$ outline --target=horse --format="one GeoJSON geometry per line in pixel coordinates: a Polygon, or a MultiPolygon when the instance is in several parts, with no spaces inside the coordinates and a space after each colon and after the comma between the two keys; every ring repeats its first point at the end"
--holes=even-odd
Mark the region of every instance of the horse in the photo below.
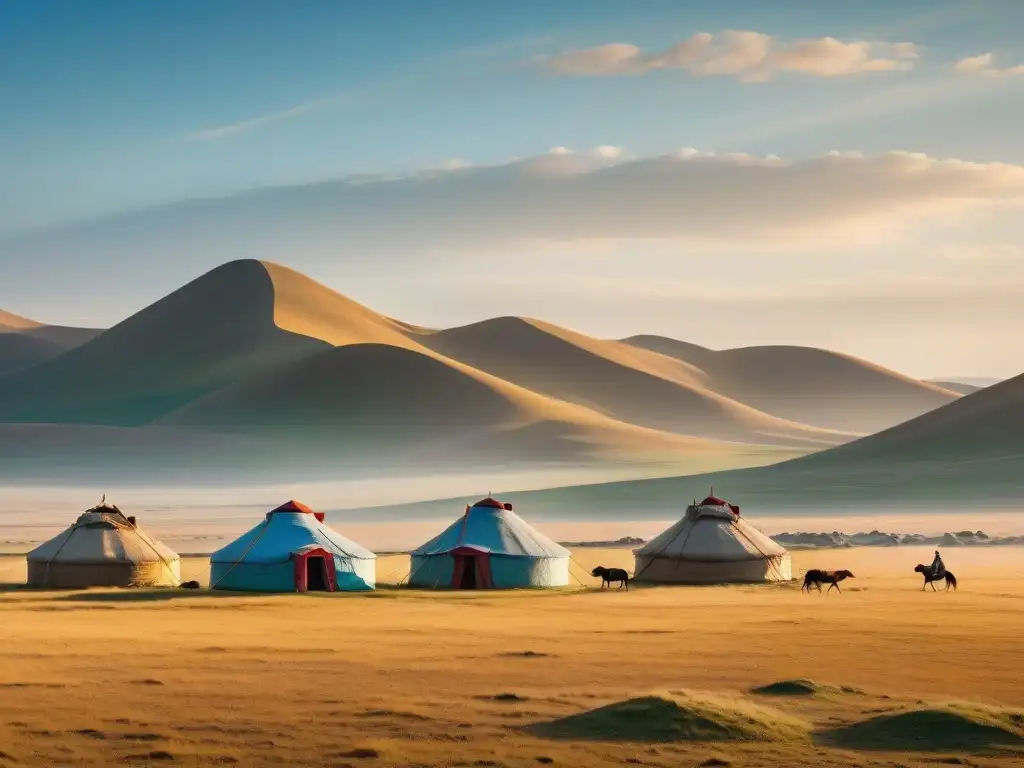
{"type": "Polygon", "coordinates": [[[598,566],[590,573],[594,577],[600,577],[602,580],[601,588],[604,589],[606,585],[610,588],[611,583],[619,583],[619,589],[625,588],[628,593],[629,575],[625,570],[618,568],[606,568],[602,566],[598,566]]]}
{"type": "Polygon", "coordinates": [[[848,570],[826,571],[818,569],[811,569],[807,571],[801,590],[809,592],[812,586],[816,587],[820,594],[823,583],[830,583],[829,592],[835,587],[841,594],[840,582],[848,578],[855,578],[854,574],[848,570]]]}
{"type": "Polygon", "coordinates": [[[915,572],[922,573],[924,577],[923,591],[926,589],[927,585],[931,584],[933,591],[937,591],[934,585],[934,581],[945,580],[946,584],[945,590],[948,591],[952,587],[955,591],[957,588],[957,580],[953,573],[945,570],[942,575],[936,577],[931,567],[923,564],[919,564],[914,568],[915,572]]]}

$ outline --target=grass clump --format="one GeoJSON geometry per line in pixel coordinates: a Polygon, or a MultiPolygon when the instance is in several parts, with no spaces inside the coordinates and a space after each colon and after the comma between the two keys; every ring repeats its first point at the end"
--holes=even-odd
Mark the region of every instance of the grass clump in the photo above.
{"type": "Polygon", "coordinates": [[[808,734],[808,726],[802,721],[772,709],[757,706],[739,699],[682,692],[633,698],[552,721],[529,726],[526,730],[534,735],[552,739],[642,742],[712,741],[747,741],[770,742],[804,739],[808,734]]]}
{"type": "Polygon", "coordinates": [[[876,716],[864,721],[833,730],[825,736],[838,746],[863,750],[957,751],[984,752],[1009,748],[1024,748],[1024,715],[978,705],[952,704],[943,707],[897,711],[876,716]]]}

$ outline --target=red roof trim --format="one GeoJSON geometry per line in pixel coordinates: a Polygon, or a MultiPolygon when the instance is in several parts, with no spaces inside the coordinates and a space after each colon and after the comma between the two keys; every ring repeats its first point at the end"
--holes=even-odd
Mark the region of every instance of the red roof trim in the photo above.
{"type": "Polygon", "coordinates": [[[719,498],[712,496],[708,496],[702,501],[701,501],[699,506],[729,506],[727,502],[719,498]]]}
{"type": "Polygon", "coordinates": [[[511,505],[507,505],[491,497],[487,497],[473,504],[473,507],[483,507],[499,509],[510,509],[511,505]]]}
{"type": "Polygon", "coordinates": [[[295,513],[314,514],[312,509],[305,505],[294,500],[290,500],[270,512],[271,514],[280,512],[285,513],[295,513]]]}

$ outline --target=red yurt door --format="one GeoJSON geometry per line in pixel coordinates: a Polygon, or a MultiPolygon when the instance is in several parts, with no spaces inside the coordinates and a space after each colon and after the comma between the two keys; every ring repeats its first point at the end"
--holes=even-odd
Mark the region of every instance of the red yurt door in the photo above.
{"type": "Polygon", "coordinates": [[[490,553],[469,547],[460,547],[450,553],[453,559],[453,574],[450,586],[454,589],[486,589],[493,588],[490,567],[490,553]]]}
{"type": "Polygon", "coordinates": [[[336,579],[336,572],[334,558],[331,553],[322,548],[316,547],[299,552],[293,553],[295,586],[296,592],[317,591],[335,591],[336,579]]]}

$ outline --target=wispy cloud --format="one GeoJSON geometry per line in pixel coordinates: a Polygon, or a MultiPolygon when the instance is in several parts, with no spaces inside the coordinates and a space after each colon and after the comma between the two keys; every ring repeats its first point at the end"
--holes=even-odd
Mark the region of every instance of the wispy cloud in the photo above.
{"type": "Polygon", "coordinates": [[[227,124],[201,129],[188,134],[186,138],[195,141],[214,141],[238,135],[266,125],[291,119],[338,103],[347,97],[349,93],[340,93],[304,102],[287,109],[272,112],[227,124]]]}
{"type": "Polygon", "coordinates": [[[416,66],[356,87],[329,93],[284,109],[269,112],[230,123],[196,130],[186,135],[186,139],[193,141],[216,141],[232,137],[273,124],[297,118],[351,101],[370,93],[378,93],[387,89],[411,85],[437,71],[437,67],[466,66],[471,63],[479,67],[480,62],[497,58],[502,60],[515,53],[536,48],[550,41],[550,37],[522,37],[456,48],[425,57],[417,62],[416,66]]]}
{"type": "Polygon", "coordinates": [[[567,51],[558,55],[541,57],[538,61],[551,73],[568,76],[604,77],[638,75],[661,70],[683,70],[694,76],[732,76],[748,82],[764,82],[781,73],[795,73],[819,77],[839,77],[862,73],[912,69],[918,54],[918,47],[911,42],[889,43],[862,41],[844,42],[832,37],[812,38],[786,41],[758,32],[746,30],[727,30],[716,34],[700,32],[664,50],[645,51],[633,44],[620,42],[567,51]]]}
{"type": "Polygon", "coordinates": [[[995,63],[995,57],[993,53],[989,52],[980,55],[964,58],[956,62],[953,68],[957,73],[979,75],[989,77],[1000,77],[1018,75],[1024,75],[1024,64],[1006,67],[998,67],[995,63]]]}
{"type": "MultiPolygon", "coordinates": [[[[312,185],[279,188],[151,210],[141,216],[149,242],[181,244],[182,233],[227,244],[249,254],[280,247],[292,253],[297,244],[314,242],[354,253],[470,253],[534,247],[539,243],[591,240],[662,240],[754,249],[786,246],[818,251],[842,243],[877,243],[916,231],[916,226],[951,226],[957,216],[1024,204],[1024,166],[939,159],[901,151],[874,156],[846,152],[799,160],[683,150],[669,155],[635,157],[609,146],[585,152],[557,148],[550,153],[492,166],[458,166],[403,177],[346,179],[312,185]]],[[[127,231],[132,240],[142,232],[129,216],[77,233],[65,234],[84,250],[92,232],[119,239],[127,231]]],[[[114,244],[105,239],[99,249],[106,253],[114,244]]]]}

